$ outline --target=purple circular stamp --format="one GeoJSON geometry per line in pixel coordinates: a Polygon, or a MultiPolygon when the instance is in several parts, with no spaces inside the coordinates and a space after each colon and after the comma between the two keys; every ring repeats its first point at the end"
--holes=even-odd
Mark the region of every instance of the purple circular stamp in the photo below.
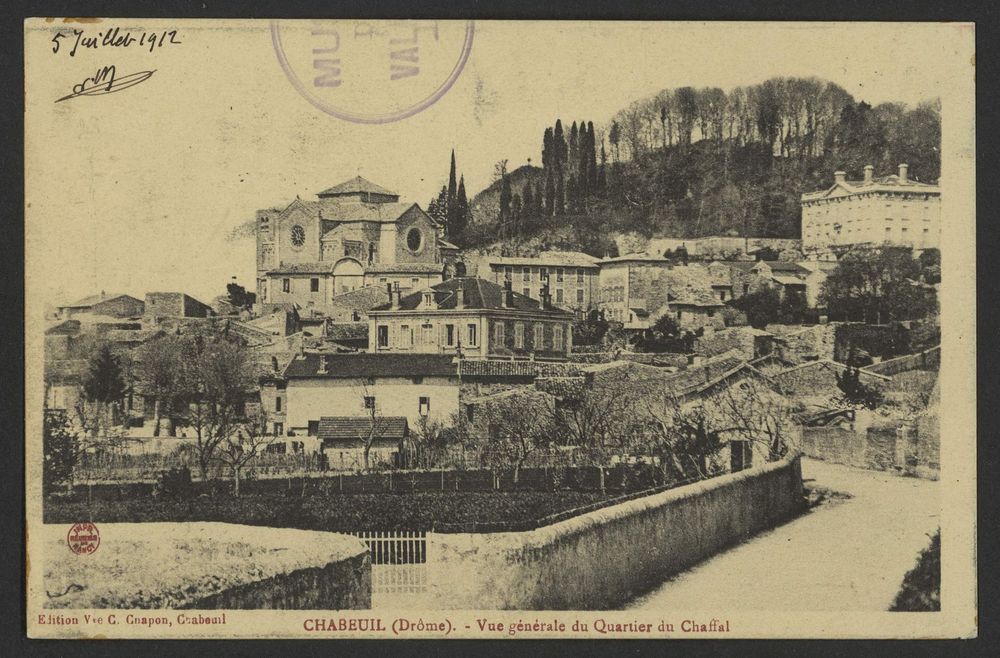
{"type": "Polygon", "coordinates": [[[337,118],[358,123],[379,124],[398,121],[417,114],[436,102],[450,89],[461,73],[470,55],[474,33],[474,21],[399,20],[394,21],[339,20],[276,21],[271,22],[272,41],[279,61],[290,82],[303,97],[316,107],[337,118]]]}

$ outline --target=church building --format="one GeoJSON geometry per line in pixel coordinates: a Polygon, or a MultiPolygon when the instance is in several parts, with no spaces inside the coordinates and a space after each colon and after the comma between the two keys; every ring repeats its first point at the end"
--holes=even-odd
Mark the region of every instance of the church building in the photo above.
{"type": "Polygon", "coordinates": [[[286,207],[260,210],[256,213],[257,273],[257,297],[260,303],[292,303],[320,314],[328,312],[334,297],[368,285],[396,284],[402,289],[422,288],[441,282],[454,257],[454,248],[442,239],[443,228],[415,203],[400,202],[398,194],[358,176],[320,192],[315,200],[308,201],[297,198],[286,207]]]}

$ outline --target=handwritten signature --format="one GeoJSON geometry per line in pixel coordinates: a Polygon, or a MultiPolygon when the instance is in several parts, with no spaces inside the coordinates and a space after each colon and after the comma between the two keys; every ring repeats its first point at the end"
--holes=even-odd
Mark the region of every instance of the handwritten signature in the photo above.
{"type": "Polygon", "coordinates": [[[87,77],[81,82],[73,86],[73,92],[56,100],[57,103],[81,96],[92,96],[108,94],[123,90],[143,82],[152,76],[155,70],[145,71],[118,77],[115,65],[101,67],[93,76],[87,77]]]}

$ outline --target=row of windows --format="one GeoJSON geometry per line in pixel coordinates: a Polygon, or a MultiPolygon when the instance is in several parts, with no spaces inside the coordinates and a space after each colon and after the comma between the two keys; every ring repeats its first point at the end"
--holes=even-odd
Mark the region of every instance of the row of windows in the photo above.
{"type": "MultiPolygon", "coordinates": [[[[565,297],[564,290],[558,287],[555,291],[555,303],[565,303],[565,297]]],[[[576,289],[576,303],[584,303],[585,299],[585,291],[582,289],[576,289]]],[[[532,291],[530,287],[524,287],[522,290],[522,294],[527,297],[532,297],[532,291]]]]}
{"type": "MultiPolygon", "coordinates": [[[[320,288],[319,284],[320,280],[319,278],[310,278],[310,292],[319,292],[320,288]]],[[[282,278],[282,292],[287,293],[291,292],[291,278],[282,278]]]]}
{"type": "MultiPolygon", "coordinates": [[[[525,324],[517,321],[514,325],[514,336],[513,345],[515,349],[525,349],[525,324]]],[[[533,326],[533,343],[535,351],[545,349],[544,330],[544,325],[536,322],[533,326]]],[[[563,337],[563,327],[555,324],[552,331],[552,350],[559,351],[564,350],[563,337]]],[[[504,322],[494,324],[494,344],[502,346],[506,344],[506,328],[504,322]]]]}
{"type": "Polygon", "coordinates": [[[617,286],[615,287],[604,287],[601,292],[602,301],[607,302],[625,302],[624,286],[617,286]]]}
{"type": "MultiPolygon", "coordinates": [[[[422,345],[431,346],[436,345],[434,324],[422,324],[419,328],[406,324],[402,324],[399,328],[396,347],[407,349],[414,346],[419,336],[422,345]]],[[[464,345],[468,347],[478,347],[478,324],[470,323],[465,326],[465,338],[464,345]]],[[[390,344],[389,325],[378,325],[376,330],[377,348],[388,348],[390,344]]],[[[444,346],[453,347],[457,346],[457,336],[456,325],[447,323],[444,327],[444,346]]]]}
{"type": "MultiPolygon", "coordinates": [[[[532,272],[537,272],[539,279],[543,281],[549,279],[550,274],[550,270],[554,270],[556,282],[564,282],[567,277],[567,271],[571,276],[573,272],[573,268],[555,267],[557,268],[523,266],[518,268],[522,281],[529,282],[532,280],[532,272]]],[[[575,268],[576,282],[582,284],[585,280],[585,269],[581,268],[575,268]]],[[[504,266],[504,275],[506,280],[513,280],[514,266],[504,266]]]]}

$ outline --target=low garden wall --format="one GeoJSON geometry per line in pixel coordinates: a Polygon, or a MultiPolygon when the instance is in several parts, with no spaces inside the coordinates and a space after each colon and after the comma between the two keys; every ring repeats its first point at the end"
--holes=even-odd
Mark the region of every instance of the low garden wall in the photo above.
{"type": "Polygon", "coordinates": [[[922,415],[915,426],[886,427],[870,427],[863,432],[841,427],[825,427],[803,428],[799,447],[803,455],[816,459],[863,469],[887,471],[935,480],[939,477],[939,462],[940,440],[936,413],[922,415]]]}
{"type": "Polygon", "coordinates": [[[371,607],[371,570],[369,552],[364,543],[353,537],[333,533],[219,523],[96,523],[101,541],[90,555],[74,555],[66,544],[68,524],[42,525],[47,550],[41,552],[51,558],[43,565],[47,608],[240,609],[367,609],[371,607]]]}
{"type": "Polygon", "coordinates": [[[435,607],[457,609],[606,609],[616,607],[663,580],[737,542],[792,517],[803,508],[801,469],[797,456],[757,468],[723,476],[602,509],[531,531],[500,533],[427,534],[427,565],[430,594],[435,607]]]}

